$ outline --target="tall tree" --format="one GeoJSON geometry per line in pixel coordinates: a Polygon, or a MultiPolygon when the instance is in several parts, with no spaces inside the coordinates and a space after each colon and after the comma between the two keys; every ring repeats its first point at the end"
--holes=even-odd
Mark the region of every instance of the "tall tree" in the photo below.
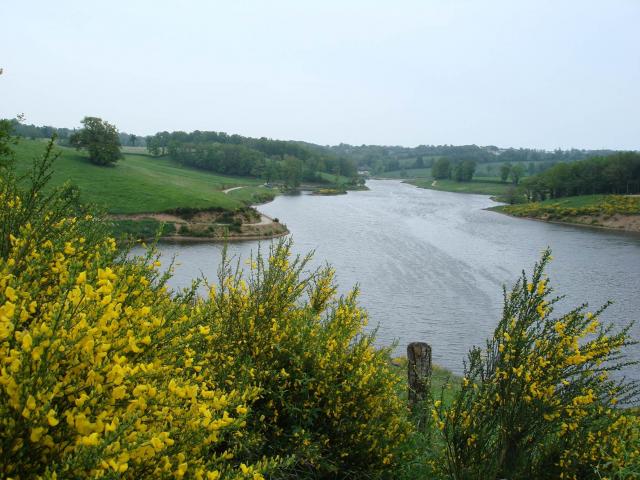
{"type": "Polygon", "coordinates": [[[525,170],[524,166],[520,163],[514,165],[511,169],[510,174],[512,181],[514,185],[518,185],[520,181],[520,180],[524,174],[525,170]]]}
{"type": "Polygon", "coordinates": [[[78,149],[87,149],[90,161],[98,165],[106,166],[115,164],[122,157],[118,132],[115,126],[97,117],[86,117],[80,122],[85,126],[70,137],[70,143],[78,149]]]}
{"type": "Polygon", "coordinates": [[[506,182],[508,178],[511,171],[511,164],[508,162],[500,166],[500,174],[501,180],[502,182],[506,182]]]}
{"type": "Polygon", "coordinates": [[[440,157],[434,163],[432,167],[432,177],[435,179],[446,179],[451,177],[451,167],[449,159],[440,157]]]}

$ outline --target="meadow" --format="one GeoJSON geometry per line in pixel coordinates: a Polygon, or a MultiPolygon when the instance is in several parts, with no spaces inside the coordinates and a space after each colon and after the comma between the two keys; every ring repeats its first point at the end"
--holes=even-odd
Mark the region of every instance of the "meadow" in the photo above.
{"type": "Polygon", "coordinates": [[[410,180],[408,183],[415,185],[422,188],[460,193],[479,194],[498,196],[507,195],[514,186],[510,183],[501,182],[498,178],[490,177],[477,177],[469,182],[459,182],[448,179],[443,179],[435,181],[431,178],[410,180]]]}
{"type": "MultiPolygon", "coordinates": [[[[57,146],[60,155],[55,162],[51,182],[52,187],[69,181],[79,188],[81,202],[94,204],[110,213],[121,214],[160,212],[183,208],[207,209],[214,208],[233,210],[255,203],[272,199],[274,195],[273,190],[261,186],[262,182],[258,179],[225,176],[181,166],[167,158],[156,158],[145,155],[125,153],[123,158],[113,167],[102,167],[91,164],[84,153],[70,148],[57,146]],[[239,186],[245,187],[225,194],[222,190],[239,186]]],[[[44,141],[22,139],[15,149],[16,168],[19,173],[28,172],[34,158],[41,156],[47,147],[44,141]]]]}

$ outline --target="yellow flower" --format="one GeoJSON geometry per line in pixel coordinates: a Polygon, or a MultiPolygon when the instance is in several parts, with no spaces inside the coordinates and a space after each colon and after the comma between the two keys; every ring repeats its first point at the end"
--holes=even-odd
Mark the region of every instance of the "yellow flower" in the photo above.
{"type": "Polygon", "coordinates": [[[51,409],[50,409],[47,415],[47,419],[48,423],[50,426],[54,426],[58,425],[59,421],[59,420],[55,418],[56,413],[55,410],[51,409]]]}
{"type": "Polygon", "coordinates": [[[30,437],[30,441],[34,443],[38,442],[44,434],[45,430],[43,427],[37,427],[31,429],[30,437]]]}

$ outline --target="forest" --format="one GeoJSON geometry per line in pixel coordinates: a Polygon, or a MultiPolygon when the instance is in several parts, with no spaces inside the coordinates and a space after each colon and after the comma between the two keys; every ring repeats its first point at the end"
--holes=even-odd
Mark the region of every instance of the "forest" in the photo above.
{"type": "Polygon", "coordinates": [[[548,198],[556,198],[581,195],[606,194],[635,194],[640,193],[640,155],[636,152],[621,152],[610,155],[595,157],[571,163],[564,163],[558,164],[542,173],[523,180],[523,187],[531,200],[544,200],[548,198]]]}
{"type": "Polygon", "coordinates": [[[353,179],[358,175],[355,162],[343,156],[311,148],[299,142],[247,137],[212,131],[196,131],[189,133],[177,131],[175,132],[161,132],[146,138],[147,149],[153,156],[168,155],[174,160],[182,164],[200,168],[223,174],[260,177],[270,182],[274,180],[284,180],[286,184],[295,187],[302,181],[324,182],[321,172],[342,176],[353,179]]]}

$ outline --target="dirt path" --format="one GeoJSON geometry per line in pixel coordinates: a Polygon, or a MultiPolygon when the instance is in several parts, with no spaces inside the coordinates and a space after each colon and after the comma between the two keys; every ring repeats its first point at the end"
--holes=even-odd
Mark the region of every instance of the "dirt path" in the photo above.
{"type": "Polygon", "coordinates": [[[223,190],[223,193],[227,194],[232,191],[240,189],[245,188],[245,186],[239,186],[237,187],[233,187],[223,190]]]}

